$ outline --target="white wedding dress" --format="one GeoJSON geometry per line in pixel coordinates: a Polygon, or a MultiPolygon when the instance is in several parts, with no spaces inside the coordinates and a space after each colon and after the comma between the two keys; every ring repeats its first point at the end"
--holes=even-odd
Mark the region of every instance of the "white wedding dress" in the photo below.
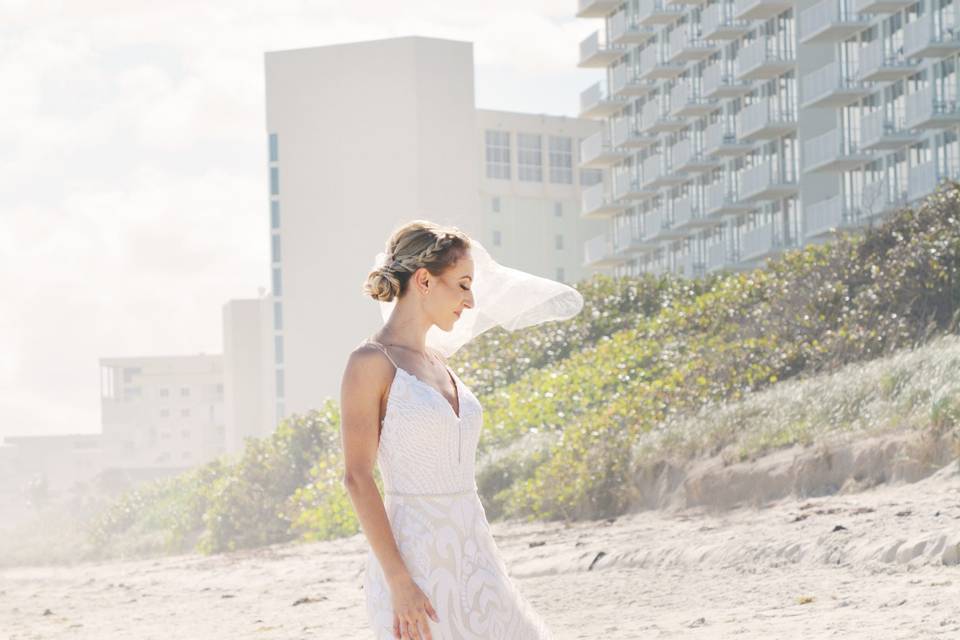
{"type": "MultiPolygon", "coordinates": [[[[401,555],[415,583],[423,590],[437,612],[439,622],[428,621],[433,640],[550,640],[550,632],[511,579],[492,536],[478,493],[475,475],[475,456],[482,425],[482,408],[477,399],[450,368],[446,367],[456,387],[460,414],[438,390],[397,365],[382,344],[368,340],[388,357],[397,369],[389,390],[377,459],[385,491],[384,501],[391,528],[401,555]]],[[[363,584],[369,621],[378,640],[393,640],[393,612],[390,592],[377,558],[371,549],[367,556],[363,584]]]]}

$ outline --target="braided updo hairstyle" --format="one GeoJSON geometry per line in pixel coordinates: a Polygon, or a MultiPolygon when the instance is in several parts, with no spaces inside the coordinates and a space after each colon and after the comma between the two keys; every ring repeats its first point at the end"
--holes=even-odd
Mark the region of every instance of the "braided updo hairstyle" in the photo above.
{"type": "Polygon", "coordinates": [[[388,302],[405,294],[411,275],[423,266],[433,275],[439,276],[460,258],[470,246],[469,236],[454,227],[444,227],[425,220],[414,220],[395,230],[386,244],[386,261],[369,273],[363,285],[363,292],[376,300],[388,302]]]}

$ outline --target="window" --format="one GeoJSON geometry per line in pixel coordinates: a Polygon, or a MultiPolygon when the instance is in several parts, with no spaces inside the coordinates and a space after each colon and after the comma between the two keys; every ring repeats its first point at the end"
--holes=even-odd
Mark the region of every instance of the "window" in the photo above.
{"type": "Polygon", "coordinates": [[[281,401],[276,404],[276,419],[279,423],[284,417],[284,405],[281,401]]]}
{"type": "Polygon", "coordinates": [[[279,234],[273,234],[271,237],[271,258],[272,262],[277,263],[281,261],[281,242],[279,234]]]}
{"type": "Polygon", "coordinates": [[[561,251],[564,247],[563,235],[561,234],[556,234],[555,237],[555,248],[561,251]]]}
{"type": "Polygon", "coordinates": [[[565,272],[563,267],[557,267],[556,272],[556,280],[560,282],[565,282],[565,272]]]}
{"type": "Polygon", "coordinates": [[[191,412],[189,408],[183,408],[185,409],[181,409],[180,414],[181,417],[189,417],[191,412]]]}
{"type": "Polygon", "coordinates": [[[589,187],[602,182],[603,178],[602,169],[580,169],[580,183],[582,187],[589,187]]]}
{"type": "Polygon", "coordinates": [[[493,245],[496,246],[501,246],[501,232],[498,230],[493,230],[493,245]]]}
{"type": "Polygon", "coordinates": [[[554,216],[560,218],[558,217],[563,217],[563,206],[561,202],[556,202],[554,205],[554,216]]]}
{"type": "Polygon", "coordinates": [[[276,397],[279,398],[284,398],[284,373],[283,369],[277,369],[275,373],[276,397]]]}
{"type": "Polygon", "coordinates": [[[493,197],[491,201],[491,208],[493,212],[501,212],[501,201],[499,197],[493,197]]]}
{"type": "Polygon", "coordinates": [[[284,360],[283,341],[283,335],[275,335],[275,345],[274,343],[275,351],[275,364],[282,364],[284,360]]]}
{"type": "Polygon", "coordinates": [[[278,162],[278,138],[276,133],[270,133],[269,136],[269,162],[278,162]]]}
{"type": "Polygon", "coordinates": [[[180,391],[181,398],[182,397],[186,397],[190,395],[190,389],[187,387],[182,387],[180,391]]]}
{"type": "Polygon", "coordinates": [[[549,136],[550,182],[560,184],[572,184],[573,180],[573,158],[572,139],[568,137],[549,136]]]}
{"type": "Polygon", "coordinates": [[[224,390],[224,387],[222,383],[218,383],[216,386],[216,392],[218,395],[222,395],[224,390]]]}
{"type": "Polygon", "coordinates": [[[488,130],[485,133],[486,157],[486,176],[490,178],[510,180],[511,176],[510,163],[510,135],[508,131],[488,130]]]}
{"type": "Polygon", "coordinates": [[[159,396],[162,397],[168,397],[169,395],[169,389],[167,388],[161,388],[159,391],[159,396]]]}
{"type": "Polygon", "coordinates": [[[164,408],[160,410],[160,417],[165,418],[169,416],[169,409],[164,408]]]}
{"type": "Polygon", "coordinates": [[[275,301],[273,306],[274,316],[274,329],[279,331],[283,329],[282,303],[275,301]]]}
{"type": "Polygon", "coordinates": [[[271,206],[271,229],[280,229],[280,216],[279,201],[273,199],[270,204],[271,206]]]}
{"type": "Polygon", "coordinates": [[[270,167],[270,195],[279,195],[279,170],[275,167],[270,167]]]}
{"type": "Polygon", "coordinates": [[[133,376],[141,373],[141,367],[129,367],[123,369],[124,383],[129,383],[133,381],[133,376]]]}
{"type": "Polygon", "coordinates": [[[543,180],[542,171],[542,152],[541,148],[542,140],[542,136],[538,134],[529,134],[517,133],[518,151],[518,177],[520,181],[540,182],[543,180]]]}
{"type": "Polygon", "coordinates": [[[181,432],[181,437],[184,438],[189,438],[191,432],[187,429],[182,429],[181,432]]]}
{"type": "Polygon", "coordinates": [[[281,269],[278,267],[274,267],[272,271],[272,292],[275,297],[280,297],[282,294],[281,269]]]}

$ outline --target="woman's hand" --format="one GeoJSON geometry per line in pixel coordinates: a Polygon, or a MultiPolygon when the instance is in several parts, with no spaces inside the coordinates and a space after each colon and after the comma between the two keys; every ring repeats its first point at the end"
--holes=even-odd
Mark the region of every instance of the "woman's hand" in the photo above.
{"type": "Polygon", "coordinates": [[[428,618],[432,618],[435,622],[440,622],[437,613],[427,597],[415,582],[411,579],[406,579],[391,587],[392,602],[394,614],[393,629],[395,637],[401,640],[433,640],[429,629],[428,618]]]}

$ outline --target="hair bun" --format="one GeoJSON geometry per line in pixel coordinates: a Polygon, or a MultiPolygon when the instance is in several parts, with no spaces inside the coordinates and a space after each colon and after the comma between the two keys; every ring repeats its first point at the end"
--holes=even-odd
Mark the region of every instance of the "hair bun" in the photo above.
{"type": "Polygon", "coordinates": [[[400,281],[392,271],[386,267],[381,267],[370,272],[363,286],[363,292],[376,300],[388,302],[392,300],[400,294],[400,281]]]}

